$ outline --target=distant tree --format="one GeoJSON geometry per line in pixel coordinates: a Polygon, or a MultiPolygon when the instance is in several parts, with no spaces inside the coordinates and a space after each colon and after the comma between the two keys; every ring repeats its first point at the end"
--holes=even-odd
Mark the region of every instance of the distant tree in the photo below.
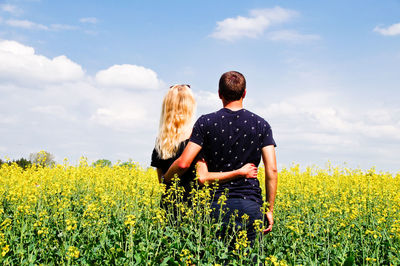
{"type": "Polygon", "coordinates": [[[104,159],[100,159],[98,160],[91,165],[94,167],[112,167],[112,162],[110,160],[104,159]]]}
{"type": "Polygon", "coordinates": [[[21,158],[17,160],[8,161],[4,161],[0,159],[0,167],[2,164],[6,164],[11,165],[15,163],[16,164],[20,167],[24,169],[24,170],[32,165],[32,163],[28,160],[24,158],[21,158]]]}
{"type": "Polygon", "coordinates": [[[119,165],[123,167],[129,167],[127,168],[133,169],[137,167],[137,164],[131,160],[124,162],[119,165]]]}
{"type": "Polygon", "coordinates": [[[45,166],[54,166],[56,163],[54,159],[54,155],[46,151],[42,151],[35,153],[31,153],[29,157],[29,161],[33,164],[45,166]]]}
{"type": "Polygon", "coordinates": [[[25,170],[26,169],[32,165],[31,161],[28,160],[24,158],[21,158],[17,160],[12,161],[14,162],[19,166],[25,170]]]}

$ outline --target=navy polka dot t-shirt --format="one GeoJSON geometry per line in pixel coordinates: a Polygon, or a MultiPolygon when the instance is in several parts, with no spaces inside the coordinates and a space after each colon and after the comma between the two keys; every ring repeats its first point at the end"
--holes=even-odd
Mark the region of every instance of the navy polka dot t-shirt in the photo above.
{"type": "MultiPolygon", "coordinates": [[[[266,146],[271,145],[276,146],[272,133],[270,125],[261,117],[245,109],[235,111],[225,108],[216,112],[201,116],[196,122],[194,126],[190,141],[202,146],[202,155],[206,161],[209,172],[223,172],[238,169],[247,163],[252,163],[258,166],[261,159],[261,149],[266,146]]],[[[253,200],[261,204],[262,202],[261,191],[259,181],[255,179],[238,178],[230,182],[225,183],[218,186],[214,200],[217,200],[224,191],[228,188],[228,198],[241,198],[253,200]]]]}

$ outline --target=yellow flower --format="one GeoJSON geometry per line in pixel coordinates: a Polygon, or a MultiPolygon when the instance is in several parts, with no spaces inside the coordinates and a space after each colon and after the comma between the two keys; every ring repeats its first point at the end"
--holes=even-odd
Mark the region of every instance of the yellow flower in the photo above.
{"type": "Polygon", "coordinates": [[[4,245],[6,246],[2,247],[2,253],[1,253],[3,257],[9,252],[9,245],[4,245]]]}
{"type": "Polygon", "coordinates": [[[80,254],[80,250],[79,252],[78,248],[74,247],[75,246],[70,246],[68,249],[67,254],[66,254],[68,258],[79,258],[80,254]]]}

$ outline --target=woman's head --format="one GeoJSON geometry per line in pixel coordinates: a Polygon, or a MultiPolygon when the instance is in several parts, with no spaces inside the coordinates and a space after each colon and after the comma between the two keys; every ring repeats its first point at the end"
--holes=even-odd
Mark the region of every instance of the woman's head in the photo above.
{"type": "Polygon", "coordinates": [[[192,92],[189,85],[173,85],[169,90],[165,96],[163,101],[158,136],[156,143],[156,148],[162,159],[172,158],[176,153],[179,147],[180,142],[181,142],[189,137],[192,129],[193,117],[196,107],[196,103],[192,92]]]}

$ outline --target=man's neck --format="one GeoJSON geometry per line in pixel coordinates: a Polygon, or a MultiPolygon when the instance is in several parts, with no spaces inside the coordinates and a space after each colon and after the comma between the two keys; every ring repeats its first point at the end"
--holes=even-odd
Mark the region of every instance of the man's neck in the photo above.
{"type": "Polygon", "coordinates": [[[241,98],[240,100],[234,101],[227,103],[223,103],[224,108],[231,109],[229,110],[236,111],[242,109],[243,109],[243,101],[241,98]]]}

